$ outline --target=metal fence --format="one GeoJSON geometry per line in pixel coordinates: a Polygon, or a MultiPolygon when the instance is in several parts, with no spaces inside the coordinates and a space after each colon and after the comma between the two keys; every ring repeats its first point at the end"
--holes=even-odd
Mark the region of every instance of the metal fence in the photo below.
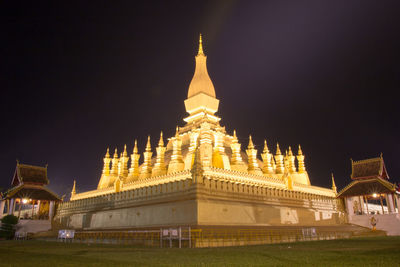
{"type": "Polygon", "coordinates": [[[88,231],[76,232],[73,242],[96,243],[121,244],[133,244],[157,247],[212,247],[235,246],[263,244],[282,243],[304,241],[321,240],[340,239],[352,237],[352,232],[346,231],[341,232],[335,231],[326,231],[313,228],[304,228],[292,230],[280,229],[229,229],[192,229],[189,227],[174,227],[172,228],[165,228],[158,230],[124,231],[88,231]]]}

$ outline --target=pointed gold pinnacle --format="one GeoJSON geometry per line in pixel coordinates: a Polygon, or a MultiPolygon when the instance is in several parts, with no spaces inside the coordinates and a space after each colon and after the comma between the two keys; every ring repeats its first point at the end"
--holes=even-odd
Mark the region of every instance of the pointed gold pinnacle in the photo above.
{"type": "Polygon", "coordinates": [[[151,149],[150,136],[148,136],[147,144],[146,145],[146,149],[144,150],[148,151],[151,151],[151,149]]]}
{"type": "Polygon", "coordinates": [[[254,147],[254,146],[251,135],[249,135],[249,142],[248,147],[249,149],[253,149],[254,147]]]}
{"type": "Polygon", "coordinates": [[[163,137],[163,133],[161,130],[160,136],[159,145],[158,143],[159,147],[163,147],[164,146],[163,137]]]}
{"type": "Polygon", "coordinates": [[[298,150],[298,155],[302,155],[302,150],[300,144],[298,150]]]}
{"type": "Polygon", "coordinates": [[[277,155],[281,155],[280,146],[279,148],[279,143],[277,143],[277,147],[276,152],[277,155]]]}
{"type": "Polygon", "coordinates": [[[202,43],[202,35],[200,32],[199,42],[199,46],[198,55],[204,55],[202,43]]]}
{"type": "Polygon", "coordinates": [[[137,154],[138,152],[137,144],[137,140],[135,139],[134,145],[133,154],[137,154]]]}

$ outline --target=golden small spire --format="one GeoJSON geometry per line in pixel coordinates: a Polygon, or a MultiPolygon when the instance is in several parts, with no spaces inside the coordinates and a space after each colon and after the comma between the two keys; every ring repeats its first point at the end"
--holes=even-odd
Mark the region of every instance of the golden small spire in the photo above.
{"type": "Polygon", "coordinates": [[[161,130],[159,144],[157,144],[161,147],[165,146],[164,145],[163,138],[163,133],[161,130]]]}
{"type": "Polygon", "coordinates": [[[128,177],[125,182],[129,183],[130,182],[134,181],[138,178],[139,174],[139,164],[140,154],[138,154],[137,141],[135,138],[133,153],[130,155],[131,159],[131,163],[128,174],[128,177]]]}
{"type": "Polygon", "coordinates": [[[291,151],[291,146],[289,146],[288,156],[289,154],[289,156],[293,156],[292,149],[291,151]]]}
{"type": "Polygon", "coordinates": [[[262,154],[261,155],[261,156],[263,160],[264,165],[262,169],[263,173],[265,174],[269,174],[273,173],[272,159],[272,155],[270,153],[268,147],[267,142],[268,141],[264,140],[264,149],[262,154]]]}
{"type": "Polygon", "coordinates": [[[76,180],[74,180],[73,183],[73,187],[71,193],[71,195],[75,195],[76,193],[76,180]]]}
{"type": "Polygon", "coordinates": [[[249,135],[249,143],[248,148],[246,151],[246,152],[248,156],[248,172],[252,174],[255,174],[262,175],[262,172],[258,164],[257,157],[257,149],[254,148],[254,146],[251,135],[249,135]]]}
{"type": "Polygon", "coordinates": [[[233,130],[233,140],[237,141],[236,130],[233,130]]]}
{"type": "Polygon", "coordinates": [[[302,151],[300,144],[298,150],[298,155],[296,156],[298,161],[298,172],[300,173],[304,173],[305,171],[305,167],[304,158],[305,158],[302,151]]]}
{"type": "Polygon", "coordinates": [[[146,149],[144,150],[148,151],[151,151],[151,149],[150,136],[148,136],[147,144],[146,145],[146,149]]]}
{"type": "Polygon", "coordinates": [[[165,175],[167,170],[165,164],[165,152],[166,148],[164,146],[163,137],[163,133],[161,130],[160,137],[158,147],[156,147],[157,156],[156,158],[156,162],[152,170],[152,176],[165,175]]]}
{"type": "Polygon", "coordinates": [[[179,135],[179,128],[180,127],[176,126],[176,130],[175,137],[178,137],[179,135]]]}
{"type": "Polygon", "coordinates": [[[126,157],[127,157],[128,153],[127,155],[126,145],[125,143],[124,147],[123,156],[126,157]]]}
{"type": "Polygon", "coordinates": [[[108,146],[105,157],[108,158],[110,157],[109,151],[109,147],[108,146]]]}
{"type": "Polygon", "coordinates": [[[248,147],[249,149],[253,149],[254,147],[254,146],[251,135],[249,135],[249,142],[248,147]]]}
{"type": "Polygon", "coordinates": [[[113,156],[114,158],[118,158],[118,155],[117,148],[115,148],[115,151],[113,156]]]}
{"type": "Polygon", "coordinates": [[[145,151],[143,154],[144,161],[140,172],[139,179],[145,179],[150,177],[152,173],[151,159],[152,155],[151,149],[150,136],[148,136],[148,138],[145,151]]]}
{"type": "Polygon", "coordinates": [[[280,146],[279,148],[279,143],[277,143],[276,155],[281,155],[280,146]]]}
{"type": "Polygon", "coordinates": [[[263,153],[269,153],[269,150],[267,144],[267,142],[264,138],[264,146],[263,153]]]}
{"type": "Polygon", "coordinates": [[[279,145],[279,143],[277,143],[276,156],[275,154],[276,168],[276,173],[281,174],[283,174],[285,170],[284,157],[281,152],[279,145]]]}
{"type": "Polygon", "coordinates": [[[335,182],[333,173],[331,173],[332,179],[332,189],[336,194],[337,192],[337,188],[335,182]]]}
{"type": "Polygon", "coordinates": [[[300,145],[299,143],[298,151],[298,155],[303,155],[302,150],[300,145]]]}
{"type": "Polygon", "coordinates": [[[202,43],[202,35],[200,32],[199,42],[199,46],[198,55],[204,55],[202,43]]]}

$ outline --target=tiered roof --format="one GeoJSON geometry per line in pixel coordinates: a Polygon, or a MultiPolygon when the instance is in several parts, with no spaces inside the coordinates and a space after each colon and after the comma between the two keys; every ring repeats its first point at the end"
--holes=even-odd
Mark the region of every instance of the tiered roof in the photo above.
{"type": "Polygon", "coordinates": [[[25,164],[21,164],[17,161],[16,169],[11,183],[12,187],[7,191],[4,194],[2,198],[6,199],[15,198],[25,198],[41,200],[60,200],[57,194],[53,192],[44,185],[49,185],[49,180],[47,176],[47,165],[44,167],[29,165],[25,164]]]}
{"type": "Polygon", "coordinates": [[[378,177],[384,179],[389,179],[382,155],[380,157],[362,160],[358,161],[353,161],[352,159],[352,171],[351,178],[354,179],[364,179],[378,177]]]}

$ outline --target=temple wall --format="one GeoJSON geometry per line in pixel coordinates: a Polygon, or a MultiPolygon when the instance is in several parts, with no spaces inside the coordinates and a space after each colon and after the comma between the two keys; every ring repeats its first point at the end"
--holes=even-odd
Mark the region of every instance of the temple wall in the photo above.
{"type": "MultiPolygon", "coordinates": [[[[342,209],[334,197],[327,196],[326,192],[321,191],[321,195],[281,188],[272,188],[258,185],[242,184],[224,180],[202,177],[194,183],[189,179],[113,193],[63,203],[59,208],[55,217],[63,226],[78,229],[112,229],[152,227],[176,225],[228,225],[245,226],[318,225],[330,225],[343,223],[342,209]]],[[[311,191],[316,193],[319,189],[314,187],[311,191]]]]}
{"type": "Polygon", "coordinates": [[[345,219],[343,208],[335,198],[296,191],[274,188],[267,188],[258,186],[223,182],[217,180],[205,178],[198,186],[199,197],[198,204],[198,225],[220,225],[243,226],[259,226],[308,225],[335,225],[343,223],[345,219]]]}
{"type": "Polygon", "coordinates": [[[101,211],[97,211],[75,214],[71,215],[67,223],[67,227],[78,229],[116,229],[142,227],[154,227],[170,225],[174,225],[195,224],[196,220],[196,204],[194,200],[166,203],[161,203],[150,205],[101,211]]]}

